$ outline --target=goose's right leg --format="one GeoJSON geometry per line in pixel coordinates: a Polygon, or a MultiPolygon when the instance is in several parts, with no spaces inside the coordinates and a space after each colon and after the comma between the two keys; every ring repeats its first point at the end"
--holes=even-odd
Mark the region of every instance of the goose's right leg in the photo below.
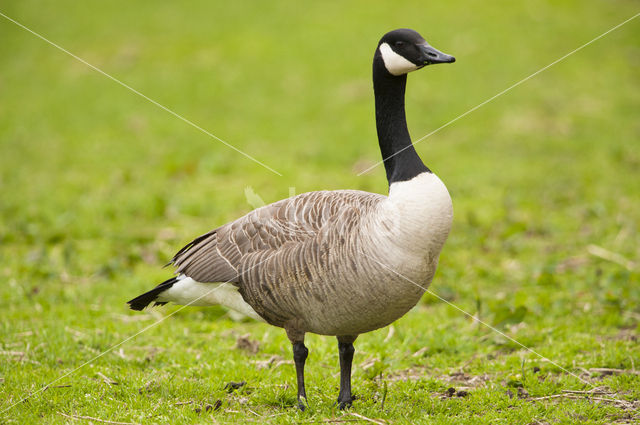
{"type": "Polygon", "coordinates": [[[298,393],[297,392],[298,408],[304,412],[307,403],[304,379],[304,367],[306,359],[308,355],[308,350],[303,341],[293,343],[293,356],[296,369],[298,393]]]}
{"type": "Polygon", "coordinates": [[[340,374],[340,389],[338,399],[338,407],[342,410],[351,406],[353,399],[351,388],[351,371],[354,352],[353,343],[357,337],[357,335],[353,336],[337,336],[339,348],[340,374]]]}

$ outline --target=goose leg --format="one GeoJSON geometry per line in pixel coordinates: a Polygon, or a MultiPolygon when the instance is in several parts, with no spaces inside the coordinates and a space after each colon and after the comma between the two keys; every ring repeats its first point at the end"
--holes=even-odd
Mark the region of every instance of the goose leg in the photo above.
{"type": "Polygon", "coordinates": [[[297,395],[298,403],[298,408],[302,411],[304,411],[306,407],[306,395],[304,379],[304,367],[306,359],[308,355],[308,350],[304,343],[305,342],[295,342],[293,345],[293,356],[296,370],[298,391],[297,395]]]}
{"type": "Polygon", "coordinates": [[[351,372],[354,349],[353,343],[357,337],[350,336],[342,337],[338,337],[338,342],[340,366],[340,389],[338,399],[338,406],[341,410],[351,406],[353,399],[351,391],[351,372]]]}

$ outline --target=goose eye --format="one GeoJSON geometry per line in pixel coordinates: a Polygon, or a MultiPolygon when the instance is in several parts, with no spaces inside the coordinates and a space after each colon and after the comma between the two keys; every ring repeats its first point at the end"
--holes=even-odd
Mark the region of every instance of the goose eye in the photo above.
{"type": "Polygon", "coordinates": [[[403,47],[405,43],[402,41],[396,41],[395,44],[396,47],[403,47]]]}

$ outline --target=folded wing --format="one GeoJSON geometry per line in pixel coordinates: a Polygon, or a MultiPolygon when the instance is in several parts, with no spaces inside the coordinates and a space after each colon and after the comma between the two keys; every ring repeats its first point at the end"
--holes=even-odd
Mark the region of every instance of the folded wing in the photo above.
{"type": "Polygon", "coordinates": [[[322,191],[306,193],[259,208],[232,222],[222,226],[195,239],[179,251],[172,260],[178,274],[184,274],[199,282],[239,282],[243,261],[248,255],[263,251],[270,251],[291,248],[291,244],[299,244],[317,236],[324,227],[334,225],[336,216],[346,209],[356,208],[364,212],[383,199],[383,195],[351,190],[343,191],[322,191]]]}

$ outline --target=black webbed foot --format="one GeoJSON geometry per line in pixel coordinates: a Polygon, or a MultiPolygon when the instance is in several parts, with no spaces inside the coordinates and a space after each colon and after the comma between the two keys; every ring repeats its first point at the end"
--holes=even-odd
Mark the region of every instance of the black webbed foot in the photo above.
{"type": "Polygon", "coordinates": [[[304,412],[307,408],[308,407],[307,403],[306,398],[302,397],[299,397],[297,406],[300,411],[304,412]]]}
{"type": "Polygon", "coordinates": [[[346,401],[342,401],[338,400],[337,403],[339,410],[344,410],[348,408],[352,407],[352,402],[354,399],[355,398],[351,398],[351,399],[346,401]]]}

